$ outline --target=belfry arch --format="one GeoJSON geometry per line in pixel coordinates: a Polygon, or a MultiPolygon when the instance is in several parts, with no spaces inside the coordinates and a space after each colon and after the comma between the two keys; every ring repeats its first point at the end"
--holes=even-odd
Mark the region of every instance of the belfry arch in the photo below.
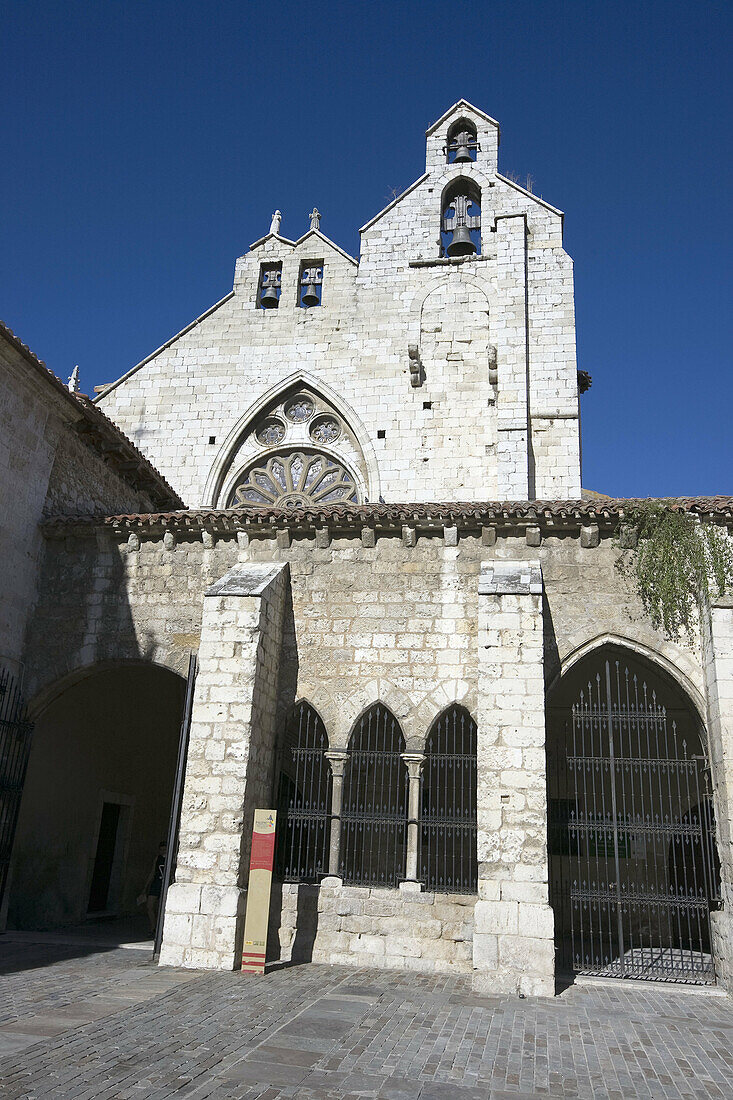
{"type": "Polygon", "coordinates": [[[614,977],[704,983],[715,981],[710,915],[720,902],[720,877],[706,731],[694,702],[659,663],[619,644],[604,644],[580,657],[549,690],[547,704],[548,841],[551,903],[554,910],[558,975],[591,974],[614,977]]]}

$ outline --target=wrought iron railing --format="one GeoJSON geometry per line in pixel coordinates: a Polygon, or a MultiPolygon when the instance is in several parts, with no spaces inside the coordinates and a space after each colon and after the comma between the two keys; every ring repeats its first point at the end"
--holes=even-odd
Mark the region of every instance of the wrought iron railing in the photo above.
{"type": "Polygon", "coordinates": [[[377,703],[361,717],[351,737],[348,758],[345,769],[341,821],[340,871],[343,882],[365,886],[396,887],[405,876],[408,791],[408,773],[401,755],[405,750],[405,742],[398,722],[386,707],[377,703]]]}
{"type": "Polygon", "coordinates": [[[448,893],[475,893],[477,889],[477,813],[476,808],[477,762],[476,752],[477,730],[476,724],[466,710],[455,705],[441,715],[428,736],[423,774],[423,786],[420,843],[419,877],[427,889],[448,893]]]}
{"type": "Polygon", "coordinates": [[[710,982],[715,978],[711,949],[710,912],[720,901],[719,864],[715,848],[710,778],[702,741],[692,726],[687,735],[694,742],[694,753],[653,691],[619,662],[606,661],[573,705],[564,760],[556,759],[551,781],[549,839],[560,963],[579,973],[669,981],[710,982]]]}
{"type": "Polygon", "coordinates": [[[319,714],[304,700],[297,705],[286,730],[281,763],[279,805],[283,825],[280,830],[277,862],[280,878],[287,882],[317,883],[327,870],[330,818],[331,784],[330,771],[324,753],[328,746],[325,728],[319,714]]]}
{"type": "Polygon", "coordinates": [[[11,854],[30,751],[33,726],[28,720],[19,682],[8,669],[0,667],[0,909],[2,904],[6,887],[11,854]]]}

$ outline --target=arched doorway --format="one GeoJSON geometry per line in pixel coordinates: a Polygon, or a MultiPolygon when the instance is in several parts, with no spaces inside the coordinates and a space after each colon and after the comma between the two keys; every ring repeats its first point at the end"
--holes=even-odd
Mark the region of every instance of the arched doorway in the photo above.
{"type": "Polygon", "coordinates": [[[13,851],[8,918],[10,928],[41,929],[77,923],[89,917],[127,916],[139,912],[136,901],[145,884],[160,841],[167,835],[185,687],[183,679],[160,666],[135,663],[94,670],[56,694],[35,717],[35,729],[13,851]]]}
{"type": "Polygon", "coordinates": [[[574,665],[548,697],[548,835],[551,899],[555,913],[558,972],[702,983],[715,980],[710,944],[710,910],[719,903],[720,883],[705,732],[698,714],[682,689],[660,667],[619,646],[605,645],[574,665]]]}

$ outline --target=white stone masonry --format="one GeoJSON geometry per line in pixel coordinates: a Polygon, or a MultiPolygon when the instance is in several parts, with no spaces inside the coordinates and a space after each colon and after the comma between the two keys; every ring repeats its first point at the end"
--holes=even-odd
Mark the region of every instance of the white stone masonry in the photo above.
{"type": "Polygon", "coordinates": [[[554,920],[549,902],[546,815],[545,709],[543,663],[542,580],[540,561],[494,561],[483,563],[479,581],[478,802],[479,899],[476,905],[473,947],[474,987],[484,991],[544,995],[554,994],[554,920]]]}
{"type": "Polygon", "coordinates": [[[288,582],[287,565],[237,565],[207,591],[205,598],[182,812],[176,879],[168,894],[160,964],[207,969],[235,969],[240,966],[246,875],[254,809],[269,802],[280,647],[282,639],[283,611],[288,582]]]}

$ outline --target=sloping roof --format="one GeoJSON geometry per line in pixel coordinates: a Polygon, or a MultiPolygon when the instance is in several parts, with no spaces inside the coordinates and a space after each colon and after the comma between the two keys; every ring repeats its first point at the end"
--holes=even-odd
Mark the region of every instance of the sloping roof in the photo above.
{"type": "Polygon", "coordinates": [[[485,112],[475,106],[465,99],[461,99],[451,106],[448,110],[427,129],[426,136],[432,133],[448,118],[454,113],[468,110],[480,116],[500,130],[500,125],[498,121],[490,116],[485,112]]]}
{"type": "MultiPolygon", "coordinates": [[[[537,525],[550,529],[575,529],[594,522],[606,528],[616,526],[626,511],[641,503],[639,499],[608,498],[598,494],[589,499],[548,501],[507,501],[480,503],[462,503],[458,502],[333,505],[289,509],[266,507],[250,507],[223,509],[195,509],[137,515],[54,517],[46,521],[46,528],[67,528],[102,524],[120,530],[167,529],[184,532],[206,531],[235,532],[239,530],[285,529],[308,531],[319,527],[347,531],[367,526],[382,530],[398,530],[404,525],[425,529],[438,529],[447,525],[476,530],[483,526],[518,528],[537,525]]],[[[715,496],[672,499],[668,501],[674,509],[711,517],[724,524],[733,524],[733,496],[715,496]]]]}
{"type": "Polygon", "coordinates": [[[178,508],[183,507],[183,501],[162,476],[132,442],[86,395],[71,393],[66,386],[12,331],[7,325],[0,321],[0,334],[22,357],[42,383],[50,387],[57,397],[65,402],[74,422],[75,430],[117,475],[136,489],[146,492],[159,507],[178,508]]]}

